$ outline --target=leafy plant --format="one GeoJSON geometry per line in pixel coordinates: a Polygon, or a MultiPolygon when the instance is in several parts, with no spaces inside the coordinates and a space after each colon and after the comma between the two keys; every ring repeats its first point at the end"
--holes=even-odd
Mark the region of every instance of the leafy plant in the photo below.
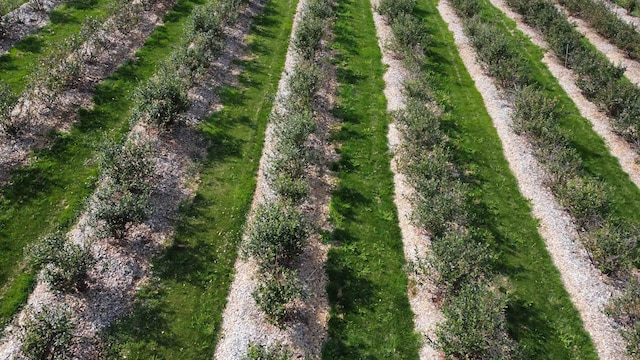
{"type": "Polygon", "coordinates": [[[640,281],[636,275],[629,282],[622,295],[612,300],[606,310],[607,314],[613,317],[622,327],[621,333],[627,342],[627,353],[634,359],[640,359],[640,281]]]}
{"type": "Polygon", "coordinates": [[[293,358],[293,353],[288,349],[281,345],[278,345],[269,347],[261,345],[258,345],[254,343],[250,343],[248,349],[247,354],[243,358],[243,360],[289,360],[293,358]]]}
{"type": "Polygon", "coordinates": [[[287,269],[282,269],[275,271],[259,282],[252,295],[257,305],[266,315],[268,321],[274,324],[281,324],[291,313],[291,303],[302,295],[302,290],[294,271],[287,269]]]}
{"type": "Polygon", "coordinates": [[[399,15],[412,13],[412,12],[416,5],[416,0],[381,0],[376,8],[376,11],[383,16],[393,19],[397,18],[399,15]]]}
{"type": "Polygon", "coordinates": [[[21,349],[25,357],[29,359],[46,360],[54,360],[71,359],[71,355],[68,351],[73,335],[74,327],[70,320],[70,316],[64,309],[44,306],[43,308],[35,312],[28,313],[24,325],[22,334],[20,336],[22,344],[21,349]]]}

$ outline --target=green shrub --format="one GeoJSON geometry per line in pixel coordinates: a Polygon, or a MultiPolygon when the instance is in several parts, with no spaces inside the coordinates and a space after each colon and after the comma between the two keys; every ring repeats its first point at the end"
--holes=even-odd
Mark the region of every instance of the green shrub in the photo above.
{"type": "Polygon", "coordinates": [[[591,178],[575,177],[562,184],[557,187],[556,192],[562,205],[567,208],[576,220],[579,226],[586,229],[591,229],[603,223],[610,201],[607,195],[604,184],[600,181],[591,178]]]}
{"type": "Polygon", "coordinates": [[[60,308],[46,307],[46,306],[37,312],[28,314],[24,324],[23,332],[20,337],[21,342],[21,349],[24,355],[27,359],[48,360],[53,360],[72,359],[71,355],[68,351],[73,335],[74,327],[70,319],[70,315],[65,311],[60,308]]]}
{"type": "Polygon", "coordinates": [[[103,148],[99,158],[100,169],[103,176],[109,178],[112,184],[117,187],[125,188],[134,195],[142,195],[147,194],[150,190],[150,182],[154,172],[155,165],[151,156],[153,151],[149,143],[143,143],[133,140],[128,140],[123,145],[112,143],[107,143],[103,148]]]}
{"type": "Polygon", "coordinates": [[[634,275],[627,284],[626,288],[621,296],[612,300],[606,310],[607,314],[615,319],[622,327],[620,331],[627,344],[627,353],[634,359],[640,359],[640,280],[634,275]]]}
{"type": "Polygon", "coordinates": [[[265,313],[268,321],[274,324],[282,324],[292,312],[291,305],[293,301],[301,296],[302,290],[294,271],[285,268],[274,271],[259,282],[252,295],[259,309],[265,313]]]}
{"type": "Polygon", "coordinates": [[[540,139],[550,136],[549,134],[557,131],[557,122],[559,115],[557,108],[558,100],[549,98],[543,91],[538,90],[531,86],[527,86],[516,92],[512,117],[513,121],[513,128],[516,133],[520,134],[524,133],[536,139],[540,139]]]}
{"type": "Polygon", "coordinates": [[[323,23],[321,19],[309,16],[305,16],[303,21],[300,22],[296,30],[296,32],[292,41],[293,47],[298,54],[308,61],[314,60],[321,46],[322,37],[324,36],[323,23]]]}
{"type": "Polygon", "coordinates": [[[30,265],[37,269],[42,269],[42,279],[49,284],[54,291],[67,292],[82,291],[86,286],[86,282],[88,279],[88,272],[95,263],[95,260],[90,250],[84,246],[69,242],[63,233],[54,233],[46,237],[41,241],[25,248],[25,253],[30,265]]]}
{"type": "Polygon", "coordinates": [[[277,271],[279,268],[290,265],[302,251],[308,235],[307,226],[301,213],[294,208],[284,206],[278,203],[266,203],[258,206],[248,226],[248,233],[247,238],[243,245],[243,255],[254,257],[258,262],[263,270],[277,271]]]}
{"type": "Polygon", "coordinates": [[[481,9],[480,4],[478,0],[452,0],[451,3],[458,12],[458,13],[467,18],[471,18],[480,13],[481,9]]]}
{"type": "Polygon", "coordinates": [[[471,235],[461,230],[453,230],[446,233],[441,237],[432,237],[431,248],[431,253],[419,262],[418,271],[429,278],[446,297],[456,294],[467,284],[478,283],[488,275],[492,258],[488,245],[480,243],[471,235]]]}
{"type": "Polygon", "coordinates": [[[97,228],[98,235],[105,237],[113,237],[117,239],[122,239],[130,225],[138,224],[146,219],[150,210],[148,202],[150,194],[148,191],[140,194],[134,194],[125,187],[119,186],[108,180],[105,184],[98,189],[94,198],[91,203],[92,210],[92,216],[91,221],[97,228]]]}
{"type": "Polygon", "coordinates": [[[587,233],[584,237],[585,242],[593,261],[603,273],[607,274],[620,275],[632,268],[640,255],[639,240],[638,241],[637,231],[632,231],[626,227],[607,224],[601,228],[596,229],[587,233]]]}
{"type": "Polygon", "coordinates": [[[11,113],[17,102],[18,97],[5,82],[0,82],[0,131],[10,137],[15,137],[20,133],[22,128],[19,123],[11,119],[11,113]]]}
{"type": "Polygon", "coordinates": [[[333,6],[331,0],[310,0],[307,4],[308,13],[310,17],[315,18],[322,19],[326,19],[332,16],[333,12],[333,6]]]}
{"type": "Polygon", "coordinates": [[[315,63],[308,61],[299,61],[294,67],[288,82],[289,88],[289,99],[285,106],[292,111],[307,111],[313,106],[315,97],[319,88],[322,76],[320,68],[315,63]]]}
{"type": "Polygon", "coordinates": [[[403,13],[398,16],[391,26],[395,42],[397,45],[397,49],[392,49],[397,53],[402,54],[405,58],[409,57],[415,62],[420,63],[423,56],[423,51],[428,47],[429,37],[421,21],[411,14],[405,14],[403,13]]]}
{"type": "Polygon", "coordinates": [[[162,129],[168,129],[177,123],[181,119],[181,114],[189,108],[190,102],[187,96],[183,80],[177,77],[176,73],[165,67],[160,69],[156,75],[147,81],[137,89],[134,98],[135,104],[132,113],[131,123],[134,124],[141,120],[162,129]]]}
{"type": "Polygon", "coordinates": [[[377,6],[376,11],[381,15],[386,17],[392,24],[400,14],[408,14],[412,13],[416,5],[416,0],[381,0],[377,6]]]}
{"type": "Polygon", "coordinates": [[[394,114],[398,127],[407,143],[419,149],[430,149],[443,142],[446,138],[445,133],[439,128],[440,120],[439,116],[430,109],[421,101],[408,99],[404,109],[396,112],[394,114]]]}
{"type": "Polygon", "coordinates": [[[281,345],[278,345],[269,347],[261,345],[258,345],[254,343],[250,343],[249,345],[247,354],[243,358],[243,360],[289,360],[293,358],[293,353],[288,349],[281,345]]]}
{"type": "Polygon", "coordinates": [[[438,337],[437,344],[448,357],[459,359],[506,359],[513,358],[516,351],[516,345],[508,336],[505,317],[506,297],[482,284],[470,284],[463,288],[459,295],[450,297],[442,309],[445,321],[437,325],[436,333],[438,337]]]}

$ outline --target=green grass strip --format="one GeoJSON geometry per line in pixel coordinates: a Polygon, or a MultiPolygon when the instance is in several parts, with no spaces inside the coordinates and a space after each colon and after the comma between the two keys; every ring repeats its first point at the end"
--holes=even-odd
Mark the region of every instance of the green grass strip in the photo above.
{"type": "Polygon", "coordinates": [[[2,289],[0,296],[0,324],[6,322],[25,301],[33,281],[33,276],[21,267],[24,246],[47,234],[58,227],[65,229],[70,227],[85,204],[85,200],[93,191],[98,170],[94,160],[98,149],[105,138],[119,138],[129,130],[128,115],[132,94],[139,84],[153,74],[159,62],[167,57],[182,34],[185,21],[198,1],[182,0],[164,18],[164,26],[157,27],[137,54],[137,61],[130,61],[123,65],[110,77],[97,86],[94,97],[95,106],[92,110],[83,109],[79,111],[80,121],[69,133],[57,135],[53,147],[35,152],[32,166],[16,170],[11,184],[0,190],[0,285],[2,289]]]}
{"type": "Polygon", "coordinates": [[[489,231],[493,238],[499,257],[496,262],[498,272],[509,280],[505,290],[509,295],[507,318],[510,335],[517,341],[527,359],[596,359],[597,355],[588,334],[584,331],[581,319],[561,281],[559,273],[555,267],[537,230],[538,222],[532,217],[530,205],[520,193],[516,181],[504,157],[500,139],[484,106],[483,101],[457,52],[453,37],[436,9],[437,0],[418,0],[432,39],[432,46],[429,47],[427,69],[437,75],[435,83],[437,90],[447,94],[450,114],[449,133],[454,142],[457,160],[470,176],[474,197],[477,202],[473,208],[480,227],[489,231]]]}
{"type": "Polygon", "coordinates": [[[154,273],[159,278],[140,294],[138,304],[131,315],[109,329],[108,341],[112,349],[111,358],[146,359],[154,358],[173,359],[203,359],[212,357],[218,339],[227,294],[233,278],[233,268],[246,217],[254,194],[257,170],[262,151],[265,130],[284,63],[296,5],[296,0],[270,0],[262,15],[256,18],[248,39],[253,59],[239,63],[244,67],[239,87],[222,89],[221,94],[225,109],[206,120],[203,130],[204,134],[211,142],[207,161],[202,165],[200,173],[201,182],[193,203],[183,209],[183,217],[177,229],[174,242],[165,255],[156,261],[154,273]]]}
{"type": "Polygon", "coordinates": [[[15,93],[20,94],[27,84],[28,77],[39,64],[41,57],[56,47],[66,38],[79,32],[82,25],[88,17],[94,17],[98,19],[105,19],[111,0],[74,0],[65,3],[57,7],[49,14],[50,22],[36,33],[25,37],[0,58],[0,79],[7,83],[15,93]]]}
{"type": "Polygon", "coordinates": [[[513,36],[517,37],[520,45],[519,49],[526,58],[533,78],[551,97],[555,97],[559,102],[559,106],[563,114],[559,122],[561,129],[570,141],[571,146],[575,148],[581,156],[586,173],[604,181],[609,187],[608,194],[611,200],[610,212],[614,218],[625,220],[632,224],[640,225],[640,190],[630,179],[627,173],[623,171],[618,161],[609,151],[604,141],[592,128],[590,122],[581,116],[575,104],[563,90],[556,79],[542,61],[544,53],[516,28],[516,24],[499,10],[492,6],[486,1],[482,1],[483,10],[482,15],[483,21],[492,22],[502,27],[513,36]]]}
{"type": "Polygon", "coordinates": [[[403,269],[405,262],[396,208],[393,202],[394,185],[387,142],[388,117],[382,77],[385,70],[382,64],[369,0],[343,0],[338,3],[335,31],[336,60],[338,67],[338,107],[334,113],[345,123],[333,139],[341,154],[341,161],[337,164],[339,184],[333,195],[330,206],[330,215],[335,228],[333,235],[333,247],[329,253],[326,269],[329,277],[328,292],[331,308],[331,317],[329,321],[329,339],[323,351],[323,359],[417,359],[420,342],[413,330],[413,314],[410,308],[407,295],[408,280],[403,269]]]}

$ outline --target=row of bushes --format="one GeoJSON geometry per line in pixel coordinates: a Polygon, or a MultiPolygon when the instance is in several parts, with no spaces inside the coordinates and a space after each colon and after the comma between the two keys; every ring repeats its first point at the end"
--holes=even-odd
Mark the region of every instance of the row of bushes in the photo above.
{"type": "Polygon", "coordinates": [[[627,56],[635,60],[640,60],[640,34],[634,26],[629,24],[621,19],[613,12],[609,8],[606,4],[600,1],[588,0],[559,0],[559,3],[563,5],[571,14],[584,19],[601,35],[614,43],[618,47],[626,52],[627,56]]]}
{"type": "MultiPolygon", "coordinates": [[[[558,9],[548,0],[507,0],[508,4],[523,16],[525,21],[542,32],[551,49],[559,59],[565,62],[566,66],[574,71],[577,77],[577,84],[587,98],[605,110],[612,120],[612,126],[617,132],[638,149],[640,148],[640,91],[637,87],[624,77],[624,69],[616,66],[609,62],[604,55],[591,47],[584,38],[558,9]]],[[[639,46],[640,42],[628,36],[623,41],[639,46]]]]}
{"type": "Polygon", "coordinates": [[[405,83],[405,108],[393,114],[403,139],[399,155],[399,168],[415,191],[410,199],[413,206],[413,222],[429,232],[431,243],[430,253],[419,255],[419,260],[410,266],[420,277],[427,276],[434,283],[443,300],[442,312],[446,320],[437,326],[435,343],[448,357],[476,359],[485,358],[511,358],[516,352],[516,344],[508,335],[506,328],[506,297],[496,290],[492,272],[492,259],[496,256],[487,244],[490,235],[474,226],[470,210],[472,198],[469,187],[454,160],[452,146],[441,124],[446,115],[442,102],[432,88],[430,76],[417,65],[423,63],[428,40],[427,31],[421,22],[414,14],[415,0],[381,0],[377,10],[390,24],[394,37],[392,49],[403,54],[415,54],[415,49],[422,49],[415,58],[402,54],[405,67],[414,69],[414,78],[405,83]],[[406,31],[407,27],[415,30],[406,31]]]}
{"type": "MultiPolygon", "coordinates": [[[[557,101],[546,92],[542,84],[536,82],[526,71],[512,76],[523,80],[507,84],[500,82],[508,93],[513,94],[514,102],[512,117],[514,131],[527,137],[534,147],[534,153],[547,170],[546,182],[560,202],[571,214],[579,227],[582,239],[595,265],[604,273],[625,280],[632,279],[631,271],[636,265],[640,247],[634,226],[612,216],[609,210],[610,198],[606,184],[599,180],[586,174],[580,156],[560,127],[559,122],[563,115],[558,106],[557,101]]],[[[502,56],[508,64],[510,58],[525,59],[519,50],[521,46],[514,38],[505,36],[506,31],[495,24],[479,21],[480,2],[476,0],[476,13],[464,12],[460,6],[459,13],[467,18],[465,29],[482,62],[488,57],[497,62],[504,61],[493,53],[487,54],[487,48],[492,48],[493,39],[499,39],[506,45],[501,48],[508,49],[502,56]],[[485,35],[477,37],[479,27],[485,35]]],[[[541,8],[542,1],[533,1],[525,16],[531,19],[538,18],[538,14],[558,14],[552,4],[548,3],[541,8]]],[[[540,21],[549,25],[548,32],[551,42],[564,43],[563,34],[575,34],[571,32],[554,32],[554,29],[567,25],[558,19],[553,22],[557,27],[552,26],[540,15],[540,21]]],[[[629,342],[630,353],[637,352],[638,342],[629,342]]],[[[526,7],[525,2],[519,2],[519,11],[526,7]]],[[[577,42],[571,43],[584,45],[576,35],[577,42]]],[[[519,0],[507,0],[513,4],[519,0]]],[[[620,311],[625,307],[615,307],[620,311]]],[[[625,317],[620,312],[617,317],[625,317]]],[[[632,338],[638,334],[626,338],[632,338]]]]}
{"type": "MultiPolygon", "coordinates": [[[[324,75],[320,67],[322,60],[322,40],[326,38],[332,20],[333,6],[331,0],[309,0],[303,9],[302,17],[292,38],[291,43],[295,58],[295,64],[285,84],[285,91],[271,117],[273,132],[273,148],[266,155],[265,181],[275,197],[266,199],[255,211],[248,226],[247,238],[242,247],[244,257],[252,257],[258,262],[260,269],[259,283],[253,294],[256,303],[270,322],[283,326],[295,309],[294,302],[302,297],[302,286],[297,278],[296,261],[303,250],[311,231],[311,226],[298,208],[309,197],[309,181],[308,174],[313,155],[307,144],[307,139],[315,130],[315,99],[324,75]]],[[[266,348],[254,348],[249,358],[259,358],[254,354],[274,353],[266,348]]]]}
{"type": "Polygon", "coordinates": [[[634,13],[639,10],[640,10],[640,0],[614,0],[615,3],[632,13],[634,13]]]}
{"type": "MultiPolygon", "coordinates": [[[[0,133],[10,137],[15,137],[28,130],[30,122],[40,109],[36,107],[42,105],[51,109],[62,93],[77,86],[80,82],[87,64],[94,63],[98,54],[103,52],[113,45],[111,39],[114,32],[126,33],[139,24],[142,7],[139,3],[128,0],[116,0],[108,8],[106,17],[114,21],[102,21],[96,18],[90,17],[84,21],[79,32],[68,37],[58,44],[54,44],[48,52],[42,56],[39,64],[29,76],[19,104],[16,94],[0,98],[0,133]],[[12,117],[11,112],[17,104],[19,113],[12,117]]],[[[0,85],[0,92],[7,87],[0,85]]]]}
{"type": "MultiPolygon", "coordinates": [[[[122,144],[109,143],[104,146],[98,160],[102,179],[96,192],[88,203],[89,223],[95,230],[96,238],[111,238],[121,242],[126,236],[131,227],[146,220],[150,212],[150,198],[153,190],[154,162],[154,143],[138,136],[131,136],[122,144]]],[[[244,1],[238,0],[212,2],[195,8],[191,16],[182,47],[175,50],[173,59],[159,67],[156,75],[137,90],[131,116],[131,124],[143,119],[150,125],[165,129],[177,122],[190,105],[186,95],[186,85],[192,85],[196,74],[200,74],[222,50],[222,45],[215,51],[206,53],[210,63],[203,63],[194,69],[180,62],[172,62],[176,55],[185,48],[210,45],[214,40],[220,44],[224,41],[222,28],[234,19],[244,1]],[[178,76],[189,74],[188,80],[175,80],[178,76]],[[171,84],[180,83],[173,87],[163,85],[171,84]],[[202,20],[203,15],[209,19],[202,20]]],[[[88,272],[97,261],[86,245],[72,243],[65,235],[56,233],[29,247],[25,251],[31,265],[37,270],[41,269],[40,278],[49,284],[54,291],[65,293],[83,291],[89,281],[88,272]]],[[[62,358],[71,338],[72,329],[68,314],[55,309],[36,313],[24,324],[22,350],[29,358],[62,358]]]]}

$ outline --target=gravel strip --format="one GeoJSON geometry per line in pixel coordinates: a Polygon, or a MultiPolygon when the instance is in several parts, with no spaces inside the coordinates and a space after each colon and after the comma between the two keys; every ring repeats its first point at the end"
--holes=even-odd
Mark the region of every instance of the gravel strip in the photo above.
{"type": "Polygon", "coordinates": [[[627,10],[623,8],[611,1],[602,1],[606,6],[620,18],[629,24],[636,26],[636,28],[640,28],[640,18],[630,14],[627,10]]]}
{"type": "Polygon", "coordinates": [[[438,7],[441,16],[449,25],[449,30],[453,32],[455,41],[462,59],[484,100],[485,106],[493,120],[504,149],[504,153],[517,180],[521,192],[531,203],[534,216],[540,220],[539,233],[543,238],[554,263],[560,272],[563,283],[582,318],[585,327],[595,345],[601,359],[625,359],[625,345],[613,323],[603,312],[611,296],[617,293],[613,286],[608,285],[605,278],[592,264],[586,251],[579,240],[575,225],[569,215],[561,208],[549,189],[542,186],[545,177],[543,170],[532,154],[532,149],[524,138],[515,134],[511,128],[511,106],[500,93],[491,78],[485,74],[476,59],[476,55],[464,32],[461,21],[447,0],[440,0],[438,7]]]}
{"type": "Polygon", "coordinates": [[[6,54],[11,48],[23,38],[36,32],[50,22],[49,13],[55,8],[65,1],[63,0],[46,0],[43,4],[42,10],[37,10],[33,5],[37,0],[32,0],[22,5],[18,8],[3,16],[0,21],[5,24],[4,30],[6,35],[0,38],[0,55],[6,54]]]}
{"type": "MultiPolygon", "coordinates": [[[[245,260],[238,256],[235,266],[235,276],[227,300],[227,305],[223,313],[222,334],[217,346],[214,359],[240,359],[246,354],[247,346],[251,343],[269,346],[280,344],[291,347],[294,352],[294,358],[320,359],[322,347],[327,337],[327,324],[329,316],[329,305],[325,289],[327,278],[324,266],[327,258],[328,246],[322,243],[319,233],[314,233],[310,238],[295,267],[298,271],[298,279],[303,286],[304,300],[296,303],[296,317],[288,322],[284,328],[279,328],[266,322],[264,315],[257,307],[252,295],[257,283],[257,264],[251,259],[245,260]]],[[[327,138],[338,122],[329,112],[334,105],[336,84],[334,67],[327,62],[322,65],[329,78],[324,79],[315,104],[318,108],[314,115],[318,125],[315,133],[311,134],[306,143],[319,158],[319,163],[313,165],[309,173],[311,193],[308,200],[301,206],[303,214],[312,222],[315,228],[327,231],[332,230],[328,220],[328,206],[334,179],[326,171],[328,164],[338,158],[333,147],[327,145],[327,138]]],[[[257,184],[250,212],[251,215],[260,203],[274,200],[275,194],[269,187],[264,174],[278,141],[273,122],[267,125],[264,147],[257,176],[257,184]]],[[[286,56],[284,69],[280,79],[273,112],[283,113],[282,101],[289,96],[288,80],[296,63],[296,54],[290,43],[286,56]]],[[[297,6],[291,33],[293,37],[300,22],[307,0],[300,0],[297,6]]]]}
{"type": "MultiPolygon", "coordinates": [[[[156,27],[162,24],[162,18],[172,7],[176,0],[161,0],[150,10],[141,12],[140,23],[127,33],[115,32],[104,34],[108,39],[109,45],[103,51],[95,52],[94,61],[82,63],[82,74],[74,88],[66,91],[52,101],[52,107],[48,108],[42,101],[34,102],[28,99],[30,89],[25,90],[12,114],[13,120],[21,124],[24,128],[24,132],[14,137],[0,134],[0,186],[10,180],[11,171],[17,167],[28,165],[31,160],[30,154],[35,150],[45,148],[51,145],[51,139],[49,135],[53,131],[68,131],[78,119],[78,109],[82,107],[89,108],[93,106],[93,92],[97,84],[115,72],[120,64],[134,57],[137,50],[141,48],[156,27]]],[[[86,43],[82,45],[84,51],[89,52],[96,46],[90,43],[86,43]]]]}
{"type": "Polygon", "coordinates": [[[186,115],[191,126],[179,127],[168,133],[160,133],[139,123],[132,130],[129,137],[139,136],[151,142],[155,149],[155,169],[151,202],[152,213],[146,222],[130,229],[124,240],[105,239],[95,240],[94,230],[87,221],[91,208],[81,218],[70,234],[74,242],[88,244],[98,262],[89,275],[90,283],[86,291],[76,294],[53,294],[45,283],[39,281],[26,306],[17,317],[16,321],[4,330],[5,337],[0,341],[0,359],[14,359],[19,355],[21,327],[27,310],[39,309],[44,305],[61,305],[69,310],[77,327],[72,351],[75,358],[86,359],[101,358],[104,346],[96,336],[107,326],[127,312],[134,300],[135,293],[148,282],[151,268],[150,259],[158,255],[172,236],[180,205],[192,197],[197,188],[197,166],[194,161],[205,158],[207,145],[197,129],[196,120],[219,109],[221,105],[217,96],[211,91],[202,90],[231,84],[232,74],[239,71],[232,61],[245,51],[244,36],[249,31],[252,18],[263,9],[262,1],[254,1],[241,11],[235,25],[225,30],[226,35],[224,52],[208,70],[202,80],[191,89],[189,96],[195,102],[186,115]]]}
{"type": "MultiPolygon", "coordinates": [[[[542,60],[567,94],[579,109],[580,115],[590,121],[593,129],[599,136],[603,138],[612,155],[618,159],[622,168],[636,185],[640,188],[640,158],[636,150],[626,141],[615,133],[611,126],[611,119],[594,104],[587,99],[577,85],[574,73],[563,65],[551,52],[547,51],[542,60]]],[[[508,17],[515,21],[519,30],[523,32],[535,45],[545,49],[549,47],[544,40],[542,34],[525,23],[520,15],[510,9],[504,0],[490,0],[491,3],[508,17]]]]}
{"type": "MultiPolygon", "coordinates": [[[[402,143],[401,134],[395,123],[391,123],[389,127],[388,138],[389,147],[394,154],[391,165],[394,176],[395,191],[394,201],[398,211],[399,225],[401,230],[405,257],[408,262],[417,261],[419,256],[423,256],[430,251],[430,240],[425,231],[412,224],[410,219],[413,212],[413,208],[409,200],[414,190],[406,180],[405,176],[398,171],[399,153],[396,151],[402,143]]],[[[409,300],[414,316],[415,331],[423,336],[423,345],[420,351],[420,359],[443,359],[446,357],[427,339],[436,339],[435,331],[437,324],[445,320],[433,300],[436,296],[432,285],[426,278],[419,281],[414,281],[415,286],[409,288],[409,300]]],[[[404,68],[402,61],[395,57],[386,45],[390,43],[393,36],[391,28],[380,14],[374,11],[373,13],[379,46],[383,55],[382,61],[387,67],[384,77],[385,85],[384,91],[387,101],[387,111],[391,112],[403,109],[405,100],[403,92],[404,82],[411,78],[411,74],[404,68]]],[[[379,0],[371,0],[373,10],[377,5],[379,0]]]]}
{"type": "Polygon", "coordinates": [[[588,39],[591,44],[595,46],[597,50],[604,54],[611,63],[621,66],[625,68],[625,76],[633,83],[637,86],[640,85],[640,63],[629,58],[616,46],[600,35],[585,21],[579,18],[570,15],[568,11],[558,3],[553,4],[564,14],[566,15],[569,21],[576,25],[576,29],[588,39]]]}

